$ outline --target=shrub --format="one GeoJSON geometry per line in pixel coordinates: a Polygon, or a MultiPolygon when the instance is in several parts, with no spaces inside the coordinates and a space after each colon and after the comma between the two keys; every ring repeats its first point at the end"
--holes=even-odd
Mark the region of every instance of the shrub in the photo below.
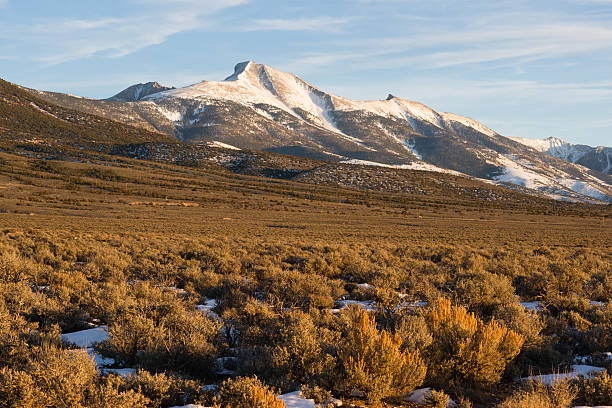
{"type": "Polygon", "coordinates": [[[433,338],[433,342],[428,349],[430,377],[443,384],[451,384],[458,385],[464,383],[479,385],[487,385],[497,383],[507,363],[519,353],[523,342],[523,337],[493,320],[486,324],[467,311],[464,307],[452,306],[449,300],[440,298],[427,317],[428,325],[433,338]]]}
{"type": "Polygon", "coordinates": [[[342,286],[337,282],[318,275],[309,275],[303,274],[297,271],[284,271],[273,268],[268,268],[260,278],[262,291],[267,294],[270,303],[277,303],[282,307],[288,307],[292,308],[297,307],[307,310],[310,308],[331,308],[334,303],[334,299],[340,296],[343,292],[342,286]]]}
{"type": "Polygon", "coordinates": [[[517,303],[512,284],[508,277],[491,273],[485,271],[465,276],[461,276],[457,289],[462,303],[468,305],[470,310],[475,311],[478,315],[489,317],[498,309],[503,309],[509,306],[517,303]]]}
{"type": "Polygon", "coordinates": [[[183,372],[200,377],[210,375],[216,355],[216,348],[219,324],[211,319],[194,312],[190,313],[180,307],[174,307],[164,313],[160,312],[160,316],[149,317],[133,312],[127,314],[111,324],[108,330],[110,338],[99,346],[103,354],[111,356],[124,365],[131,366],[138,364],[145,368],[153,370],[173,370],[183,372]]]}
{"type": "Polygon", "coordinates": [[[135,408],[144,406],[148,403],[147,399],[136,391],[121,391],[122,379],[118,378],[100,378],[93,362],[87,354],[80,350],[63,350],[52,347],[44,347],[35,350],[31,360],[18,370],[4,367],[0,372],[0,402],[2,406],[27,408],[42,407],[68,408],[90,406],[109,408],[135,408]]]}
{"type": "Polygon", "coordinates": [[[432,408],[447,408],[450,401],[450,397],[442,391],[432,390],[430,395],[427,397],[426,402],[427,407],[432,408]]]}
{"type": "Polygon", "coordinates": [[[140,390],[124,390],[125,386],[122,378],[116,375],[100,378],[92,392],[87,405],[91,407],[108,408],[130,408],[153,407],[157,406],[156,401],[152,401],[138,391],[140,390]]]}
{"type": "Polygon", "coordinates": [[[286,408],[285,404],[280,400],[270,388],[266,386],[256,377],[239,377],[233,380],[229,379],[220,385],[217,396],[215,398],[215,408],[286,408]]]}
{"type": "Polygon", "coordinates": [[[325,383],[334,371],[336,363],[331,350],[337,339],[337,334],[315,324],[311,316],[299,310],[290,311],[279,314],[272,312],[268,307],[251,302],[238,315],[241,319],[235,323],[241,335],[240,370],[246,374],[257,374],[269,383],[282,388],[290,388],[295,386],[325,383]]]}
{"type": "Polygon", "coordinates": [[[552,386],[548,386],[540,382],[532,381],[527,384],[525,388],[516,392],[498,405],[498,408],[570,408],[576,394],[574,387],[569,382],[565,381],[556,382],[552,386]]]}
{"type": "Polygon", "coordinates": [[[177,406],[196,401],[201,398],[203,393],[201,384],[193,380],[185,379],[167,374],[152,374],[143,370],[139,370],[136,375],[130,376],[127,380],[127,387],[133,390],[137,390],[150,400],[149,408],[157,408],[169,406],[177,406]]]}
{"type": "Polygon", "coordinates": [[[402,339],[402,348],[412,351],[417,350],[421,352],[425,351],[430,346],[433,341],[433,338],[430,332],[425,319],[423,316],[415,315],[403,315],[394,332],[402,339]]]}
{"type": "Polygon", "coordinates": [[[364,392],[368,400],[374,402],[386,397],[402,395],[414,389],[423,382],[426,372],[426,367],[418,352],[401,351],[401,338],[384,330],[379,332],[376,327],[375,321],[366,311],[351,309],[352,324],[339,352],[339,357],[344,373],[344,387],[346,391],[356,389],[364,392]]]}
{"type": "Polygon", "coordinates": [[[580,377],[574,381],[578,390],[578,397],[581,403],[594,406],[596,405],[601,406],[612,405],[612,376],[606,372],[592,377],[580,377]]]}

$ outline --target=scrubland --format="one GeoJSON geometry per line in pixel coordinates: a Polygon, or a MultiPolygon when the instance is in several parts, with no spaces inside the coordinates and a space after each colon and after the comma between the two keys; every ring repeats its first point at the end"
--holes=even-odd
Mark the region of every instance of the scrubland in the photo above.
{"type": "Polygon", "coordinates": [[[319,402],[334,397],[348,404],[371,407],[420,406],[401,398],[417,388],[432,387],[429,406],[445,406],[451,397],[460,407],[562,407],[612,404],[611,363],[607,352],[612,351],[612,231],[609,207],[539,202],[530,206],[518,199],[497,204],[442,195],[398,195],[232,174],[218,167],[194,168],[128,160],[53,161],[2,153],[0,164],[0,407],[169,407],[191,403],[219,407],[283,407],[275,395],[301,389],[304,396],[319,402]],[[596,375],[547,383],[517,380],[532,375],[568,372],[577,361],[598,369],[596,375]],[[66,335],[101,326],[108,335],[85,352],[66,340],[66,335]],[[131,375],[116,375],[129,367],[131,375]]]}

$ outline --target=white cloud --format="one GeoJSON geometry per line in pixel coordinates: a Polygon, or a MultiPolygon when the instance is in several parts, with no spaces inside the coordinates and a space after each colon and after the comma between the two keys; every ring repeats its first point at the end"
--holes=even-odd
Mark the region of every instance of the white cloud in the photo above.
{"type": "Polygon", "coordinates": [[[325,17],[291,19],[261,19],[255,20],[252,24],[248,25],[241,30],[246,31],[311,31],[315,30],[328,31],[337,31],[341,25],[347,24],[350,20],[349,18],[333,18],[323,16],[325,17]]]}
{"type": "Polygon", "coordinates": [[[0,0],[0,8],[6,7],[8,5],[9,1],[10,0],[0,0]]]}
{"type": "Polygon", "coordinates": [[[143,6],[138,14],[119,17],[104,17],[89,20],[83,19],[45,20],[32,24],[5,24],[0,29],[0,38],[7,48],[3,49],[0,44],[0,53],[10,54],[9,43],[14,48],[20,43],[28,44],[28,48],[39,48],[38,52],[31,55],[30,59],[52,65],[102,54],[110,57],[121,57],[149,46],[163,43],[171,36],[181,32],[205,28],[212,24],[209,16],[226,8],[246,3],[250,0],[133,0],[133,2],[143,6]]]}
{"type": "Polygon", "coordinates": [[[607,25],[596,22],[568,22],[560,21],[546,24],[519,23],[502,25],[495,22],[493,27],[488,26],[448,29],[433,27],[426,32],[419,32],[399,37],[392,37],[339,42],[333,44],[342,49],[360,51],[340,53],[336,51],[305,54],[292,60],[290,64],[303,70],[313,69],[334,63],[343,62],[345,68],[357,70],[415,68],[430,69],[443,68],[462,65],[479,65],[489,63],[515,67],[528,62],[584,54],[612,48],[612,28],[607,25]]]}

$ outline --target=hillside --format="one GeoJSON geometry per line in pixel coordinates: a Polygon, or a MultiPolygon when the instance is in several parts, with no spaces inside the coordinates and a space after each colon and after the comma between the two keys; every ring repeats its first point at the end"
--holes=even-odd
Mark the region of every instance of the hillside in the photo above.
{"type": "Polygon", "coordinates": [[[86,147],[95,150],[98,144],[110,144],[133,143],[148,141],[155,142],[165,142],[173,140],[165,135],[130,126],[98,116],[55,105],[34,96],[21,88],[0,79],[0,135],[3,141],[27,141],[33,143],[55,143],[77,147],[86,147]]]}

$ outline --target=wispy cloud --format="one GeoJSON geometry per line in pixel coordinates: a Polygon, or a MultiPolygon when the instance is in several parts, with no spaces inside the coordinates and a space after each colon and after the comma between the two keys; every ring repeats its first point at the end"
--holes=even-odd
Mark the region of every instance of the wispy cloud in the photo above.
{"type": "Polygon", "coordinates": [[[9,1],[10,0],[0,0],[0,8],[6,7],[8,5],[9,1]]]}
{"type": "Polygon", "coordinates": [[[349,68],[363,70],[383,67],[387,69],[412,68],[433,69],[464,65],[480,65],[490,63],[513,66],[544,59],[550,59],[588,53],[612,48],[612,28],[607,25],[594,22],[556,22],[542,25],[523,24],[444,29],[436,30],[436,35],[425,32],[416,32],[399,37],[390,37],[352,41],[338,42],[338,46],[350,50],[359,48],[360,52],[340,52],[335,51],[304,54],[301,58],[291,60],[292,65],[306,69],[342,62],[349,68]]]}
{"type": "MultiPolygon", "coordinates": [[[[124,56],[149,46],[163,43],[171,36],[181,32],[204,28],[211,25],[210,19],[205,18],[223,9],[245,3],[249,0],[133,0],[134,3],[143,5],[142,12],[137,15],[129,15],[118,17],[102,17],[98,19],[67,19],[59,20],[47,19],[31,24],[9,23],[0,28],[0,38],[7,44],[12,44],[13,49],[22,42],[30,47],[34,45],[39,47],[36,53],[32,53],[30,59],[49,65],[53,65],[102,54],[113,58],[124,56]]],[[[0,44],[0,52],[10,53],[10,49],[3,49],[0,44]]]]}
{"type": "Polygon", "coordinates": [[[323,16],[324,17],[289,19],[259,19],[252,22],[252,24],[246,26],[241,30],[246,31],[311,31],[315,30],[328,31],[337,31],[342,26],[348,23],[352,19],[348,18],[335,18],[323,16]]]}

